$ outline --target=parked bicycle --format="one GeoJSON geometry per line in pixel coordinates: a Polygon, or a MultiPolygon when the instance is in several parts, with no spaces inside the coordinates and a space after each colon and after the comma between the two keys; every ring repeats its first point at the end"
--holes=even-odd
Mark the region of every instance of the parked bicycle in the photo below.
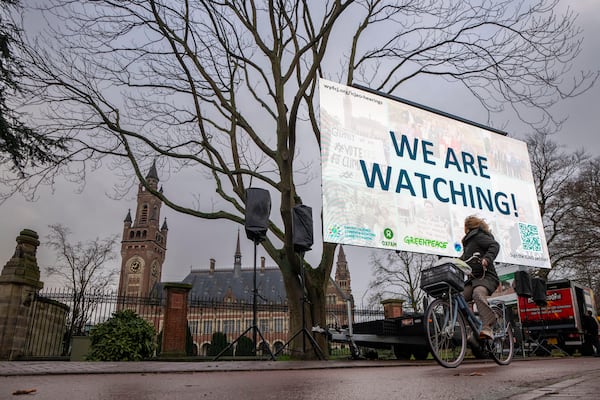
{"type": "Polygon", "coordinates": [[[513,333],[504,302],[497,301],[490,304],[496,315],[497,320],[493,328],[493,339],[479,337],[482,324],[479,318],[470,308],[462,293],[466,276],[472,273],[468,262],[478,262],[479,255],[477,253],[466,262],[456,258],[442,258],[433,267],[421,272],[421,288],[430,296],[436,298],[428,305],[425,315],[425,326],[427,339],[432,355],[440,365],[449,368],[455,368],[461,364],[465,356],[468,342],[475,354],[490,356],[498,365],[508,365],[513,357],[514,348],[513,333]]]}

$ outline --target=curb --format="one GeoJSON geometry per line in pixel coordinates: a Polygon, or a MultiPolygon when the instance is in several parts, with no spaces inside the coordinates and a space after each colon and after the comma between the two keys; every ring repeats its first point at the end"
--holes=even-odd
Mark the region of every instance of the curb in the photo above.
{"type": "MultiPolygon", "coordinates": [[[[256,361],[204,361],[188,362],[166,361],[112,362],[82,361],[0,361],[0,377],[5,376],[67,375],[104,374],[138,374],[185,373],[208,372],[253,371],[327,369],[358,368],[379,368],[405,366],[427,366],[438,365],[434,360],[418,361],[398,360],[393,359],[389,360],[346,360],[306,361],[274,361],[270,360],[256,361]]],[[[495,363],[491,360],[469,359],[464,361],[463,365],[474,363],[495,363]]],[[[519,362],[538,359],[532,357],[515,359],[511,362],[519,362]]]]}

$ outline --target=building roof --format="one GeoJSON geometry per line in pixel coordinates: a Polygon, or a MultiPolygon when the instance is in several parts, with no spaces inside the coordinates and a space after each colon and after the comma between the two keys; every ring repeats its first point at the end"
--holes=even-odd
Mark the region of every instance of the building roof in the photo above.
{"type": "Polygon", "coordinates": [[[130,209],[129,209],[125,218],[124,223],[130,223],[130,224],[132,223],[132,219],[130,209]]]}
{"type": "Polygon", "coordinates": [[[157,181],[158,183],[159,179],[156,167],[156,160],[154,160],[152,165],[146,177],[146,179],[153,179],[157,181]]]}
{"type": "MultiPolygon", "coordinates": [[[[181,283],[193,285],[188,298],[192,301],[196,300],[207,301],[224,301],[228,300],[235,303],[253,303],[254,274],[254,268],[242,268],[241,261],[241,254],[238,233],[233,266],[219,269],[215,268],[214,262],[211,258],[211,267],[202,269],[192,269],[181,283]]],[[[287,296],[282,274],[278,266],[265,267],[263,258],[256,270],[256,279],[257,297],[256,304],[287,304],[287,296]]],[[[332,277],[329,277],[329,286],[341,300],[349,298],[332,277]]],[[[163,294],[164,281],[156,284],[152,291],[153,295],[161,298],[163,294]]],[[[336,268],[338,268],[341,262],[346,262],[346,258],[341,246],[336,268]]],[[[350,300],[353,295],[349,294],[350,300]]]]}
{"type": "MultiPolygon", "coordinates": [[[[221,301],[227,297],[238,303],[253,303],[253,282],[254,274],[253,269],[242,269],[235,274],[234,269],[220,270],[193,270],[184,278],[183,283],[191,284],[192,288],[189,295],[191,299],[198,298],[205,300],[209,299],[213,299],[221,301]]],[[[270,303],[279,304],[284,304],[286,301],[286,293],[282,275],[278,267],[269,267],[262,269],[257,269],[256,276],[257,298],[257,304],[266,304],[270,303]]]]}

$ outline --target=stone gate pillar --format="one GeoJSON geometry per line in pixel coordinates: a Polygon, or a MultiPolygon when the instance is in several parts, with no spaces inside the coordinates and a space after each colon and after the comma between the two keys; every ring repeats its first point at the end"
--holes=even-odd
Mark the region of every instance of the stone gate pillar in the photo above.
{"type": "Polygon", "coordinates": [[[164,314],[164,325],[163,327],[161,357],[186,356],[187,312],[188,314],[188,294],[192,287],[192,284],[174,283],[164,283],[164,289],[166,292],[166,304],[164,314]]]}
{"type": "Polygon", "coordinates": [[[36,295],[44,285],[40,280],[40,272],[37,264],[36,253],[39,242],[37,232],[25,228],[16,239],[17,245],[14,254],[4,267],[0,275],[0,360],[13,360],[24,354],[27,341],[28,328],[30,324],[31,310],[36,295]]]}
{"type": "Polygon", "coordinates": [[[400,299],[388,299],[380,302],[383,306],[384,310],[384,318],[389,319],[397,318],[403,316],[403,308],[404,300],[400,299]]]}

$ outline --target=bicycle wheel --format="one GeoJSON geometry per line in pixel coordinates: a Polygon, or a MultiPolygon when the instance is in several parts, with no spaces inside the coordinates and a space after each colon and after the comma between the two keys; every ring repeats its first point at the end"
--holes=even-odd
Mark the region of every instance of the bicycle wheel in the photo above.
{"type": "Polygon", "coordinates": [[[464,319],[459,312],[454,318],[452,314],[451,301],[440,299],[436,299],[429,306],[426,313],[426,336],[431,352],[433,356],[439,364],[447,368],[454,368],[461,364],[464,358],[466,351],[466,331],[464,319]]]}
{"type": "Polygon", "coordinates": [[[497,320],[493,328],[493,333],[494,339],[490,343],[490,356],[498,365],[508,365],[511,361],[513,357],[514,347],[514,341],[511,323],[505,320],[503,310],[496,306],[492,307],[496,315],[497,320]]]}

